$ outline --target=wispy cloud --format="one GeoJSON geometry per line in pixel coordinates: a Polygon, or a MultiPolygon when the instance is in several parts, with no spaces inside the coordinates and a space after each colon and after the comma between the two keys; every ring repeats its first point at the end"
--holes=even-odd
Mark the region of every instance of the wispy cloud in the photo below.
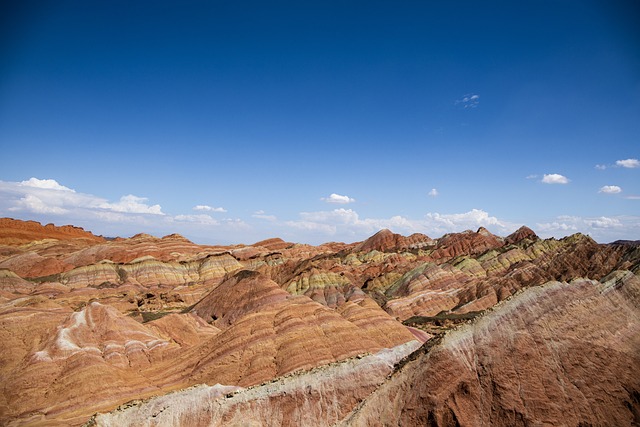
{"type": "Polygon", "coordinates": [[[544,174],[542,181],[542,183],[549,184],[568,184],[570,180],[566,177],[560,174],[554,174],[544,174]]]}
{"type": "Polygon", "coordinates": [[[341,195],[334,193],[332,193],[329,197],[323,198],[320,199],[328,203],[341,204],[347,204],[355,202],[355,199],[345,195],[341,195]]]}
{"type": "Polygon", "coordinates": [[[425,214],[425,221],[424,226],[438,232],[446,232],[461,231],[467,229],[475,229],[481,227],[492,227],[494,230],[507,231],[512,229],[516,226],[500,220],[496,217],[490,216],[488,212],[480,209],[473,209],[467,212],[451,214],[429,213],[425,214]]]}
{"type": "Polygon", "coordinates": [[[437,197],[439,194],[438,190],[436,188],[432,188],[428,193],[428,196],[433,197],[437,197]]]}
{"type": "Polygon", "coordinates": [[[596,164],[595,167],[595,169],[599,170],[603,170],[607,169],[607,166],[603,164],[596,164]]]}
{"type": "Polygon", "coordinates": [[[274,215],[269,215],[263,210],[257,210],[259,211],[255,211],[252,215],[253,218],[263,219],[268,221],[272,221],[272,222],[277,220],[277,217],[274,215]]]}
{"type": "Polygon", "coordinates": [[[184,222],[200,224],[207,225],[218,225],[220,221],[218,221],[209,215],[205,214],[190,215],[180,214],[182,215],[177,215],[173,217],[174,220],[180,222],[184,222]]]}
{"type": "Polygon", "coordinates": [[[48,214],[61,215],[70,211],[60,206],[52,205],[46,202],[47,198],[38,196],[31,194],[25,194],[25,196],[16,201],[14,205],[7,209],[12,212],[21,211],[27,211],[39,214],[48,214]]]}
{"type": "Polygon", "coordinates": [[[551,221],[536,224],[536,230],[541,237],[557,237],[578,232],[589,235],[596,240],[600,242],[610,242],[615,240],[632,238],[640,233],[640,216],[629,216],[627,215],[613,216],[586,217],[565,215],[558,217],[551,221]]]}
{"type": "Polygon", "coordinates": [[[419,219],[412,219],[398,215],[387,218],[361,218],[357,212],[351,209],[338,208],[331,211],[305,212],[300,213],[300,219],[286,222],[287,226],[309,231],[317,232],[329,235],[352,236],[357,239],[364,238],[383,228],[388,228],[400,233],[409,234],[418,232],[433,236],[438,236],[446,233],[482,227],[492,228],[497,233],[509,233],[517,229],[519,225],[500,220],[479,209],[473,209],[467,212],[454,214],[428,213],[419,219]]]}
{"type": "MultiPolygon", "coordinates": [[[[301,212],[296,217],[281,219],[262,210],[254,211],[247,220],[236,218],[214,218],[219,209],[204,205],[193,212],[174,214],[164,212],[159,204],[153,204],[147,198],[129,194],[113,200],[78,192],[55,181],[34,178],[23,182],[0,182],[0,216],[12,216],[18,218],[78,225],[100,234],[113,235],[142,232],[161,235],[177,232],[188,236],[195,241],[215,243],[235,243],[256,241],[269,236],[279,236],[296,242],[320,243],[332,240],[351,242],[365,239],[384,227],[405,235],[419,232],[436,238],[448,233],[484,227],[499,235],[506,236],[523,224],[496,217],[479,208],[456,213],[429,212],[416,218],[399,215],[384,217],[361,216],[356,210],[340,206],[335,209],[301,212]]],[[[581,217],[562,216],[539,222],[535,231],[545,237],[561,237],[577,231],[589,234],[597,240],[605,242],[620,239],[637,239],[640,234],[640,216],[581,217]]],[[[623,193],[619,186],[609,185],[599,189],[604,194],[623,193]]],[[[335,194],[325,199],[354,201],[351,197],[335,194]]],[[[640,196],[630,194],[625,198],[640,200],[640,196]]],[[[564,181],[550,173],[551,181],[564,181]]]]}
{"type": "Polygon", "coordinates": [[[469,94],[465,95],[461,98],[455,101],[455,104],[461,106],[466,109],[474,108],[478,106],[479,102],[479,95],[475,94],[469,94]]]}
{"type": "Polygon", "coordinates": [[[161,206],[157,204],[151,206],[146,203],[148,199],[144,197],[140,197],[129,194],[131,195],[122,196],[118,202],[112,203],[106,201],[98,204],[96,207],[117,212],[142,214],[161,215],[165,215],[162,211],[161,206]]]}
{"type": "Polygon", "coordinates": [[[192,209],[196,211],[201,211],[218,212],[223,213],[227,212],[227,210],[221,207],[213,207],[206,205],[197,205],[192,208],[192,209]]]}
{"type": "Polygon", "coordinates": [[[151,215],[165,215],[159,204],[151,205],[147,203],[148,199],[130,194],[123,196],[117,201],[111,202],[106,199],[89,194],[79,193],[72,189],[63,185],[52,179],[44,179],[32,178],[26,181],[18,182],[6,182],[0,181],[0,192],[4,207],[9,211],[14,212],[22,211],[43,214],[67,214],[71,212],[104,212],[151,215]]]}
{"type": "Polygon", "coordinates": [[[526,175],[526,179],[537,179],[538,177],[538,175],[536,174],[531,174],[527,176],[526,175]]]}
{"type": "Polygon", "coordinates": [[[614,185],[607,185],[600,188],[599,193],[612,194],[617,194],[622,192],[622,191],[621,187],[614,185]]]}
{"type": "Polygon", "coordinates": [[[627,168],[639,168],[640,166],[640,162],[639,160],[634,158],[630,158],[630,159],[621,160],[617,160],[616,163],[617,166],[627,168]]]}
{"type": "Polygon", "coordinates": [[[78,192],[51,179],[32,178],[26,181],[18,182],[0,181],[0,216],[11,216],[16,218],[52,222],[59,224],[72,224],[84,227],[97,234],[125,236],[141,232],[145,232],[160,236],[172,233],[179,233],[187,235],[197,241],[207,240],[220,243],[239,243],[244,237],[250,241],[247,235],[255,232],[253,226],[238,218],[215,219],[209,214],[226,212],[226,210],[205,205],[199,205],[193,208],[197,213],[172,215],[164,212],[159,204],[151,204],[147,198],[129,194],[112,201],[102,197],[78,192]]]}

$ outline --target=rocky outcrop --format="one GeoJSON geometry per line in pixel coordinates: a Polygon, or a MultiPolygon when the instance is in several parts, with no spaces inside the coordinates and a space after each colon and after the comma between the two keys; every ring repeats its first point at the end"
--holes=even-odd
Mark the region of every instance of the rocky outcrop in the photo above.
{"type": "Polygon", "coordinates": [[[97,426],[134,426],[143,425],[153,418],[153,426],[199,425],[218,426],[265,426],[276,425],[293,427],[331,425],[344,417],[382,383],[398,361],[419,346],[415,340],[405,344],[373,354],[323,366],[303,373],[288,375],[249,389],[220,386],[200,386],[123,407],[109,413],[94,415],[90,424],[97,426]]]}
{"type": "MultiPolygon", "coordinates": [[[[355,302],[337,311],[313,301],[307,297],[292,295],[280,288],[277,284],[259,273],[245,270],[238,273],[217,287],[193,308],[194,313],[222,331],[219,335],[205,343],[197,349],[200,355],[196,364],[190,359],[186,366],[175,363],[176,377],[186,369],[191,369],[190,378],[198,382],[216,381],[225,384],[245,386],[261,382],[296,370],[307,369],[364,353],[398,345],[413,340],[413,335],[370,300],[355,302]],[[231,362],[235,368],[230,369],[231,362]]],[[[165,375],[171,375],[172,368],[165,375]]]]}
{"type": "Polygon", "coordinates": [[[638,421],[640,378],[637,367],[640,362],[640,279],[627,272],[615,272],[601,282],[578,278],[571,283],[553,282],[527,290],[497,306],[489,313],[448,332],[444,337],[429,341],[418,350],[408,355],[418,345],[415,341],[373,355],[345,360],[300,373],[287,375],[261,385],[245,389],[216,386],[200,386],[122,407],[112,412],[94,416],[90,424],[100,426],[120,426],[141,425],[153,419],[152,425],[266,426],[271,425],[297,426],[338,425],[342,426],[469,425],[635,425],[638,421]],[[599,328],[590,326],[596,320],[599,328]]]}
{"type": "Polygon", "coordinates": [[[475,233],[469,230],[461,233],[455,233],[446,235],[438,239],[435,250],[429,255],[435,259],[448,259],[463,255],[477,255],[489,250],[499,248],[505,243],[502,240],[482,227],[475,233]]]}
{"type": "Polygon", "coordinates": [[[505,238],[505,244],[517,244],[521,242],[526,239],[531,242],[535,241],[539,239],[535,232],[526,226],[523,226],[505,238]]]}
{"type": "Polygon", "coordinates": [[[640,406],[640,280],[629,272],[614,273],[601,283],[579,278],[569,283],[555,282],[529,289],[503,304],[476,322],[449,333],[438,343],[430,342],[397,371],[340,425],[346,426],[399,425],[427,425],[442,426],[465,425],[517,426],[534,425],[606,425],[629,426],[640,422],[640,406]]]}
{"type": "Polygon", "coordinates": [[[51,224],[44,225],[35,221],[25,221],[8,218],[0,218],[0,245],[19,245],[35,241],[46,239],[68,240],[69,239],[83,239],[94,242],[105,242],[104,238],[100,236],[96,236],[80,227],[70,226],[72,225],[58,226],[51,224]]]}
{"type": "Polygon", "coordinates": [[[254,247],[261,247],[265,248],[269,250],[278,250],[291,248],[294,244],[289,242],[285,242],[285,241],[279,238],[272,238],[257,242],[252,245],[254,247]]]}
{"type": "Polygon", "coordinates": [[[407,237],[394,233],[387,229],[383,229],[355,247],[353,251],[368,252],[374,250],[381,252],[399,252],[427,247],[431,245],[433,240],[427,236],[419,233],[413,234],[407,237]]]}

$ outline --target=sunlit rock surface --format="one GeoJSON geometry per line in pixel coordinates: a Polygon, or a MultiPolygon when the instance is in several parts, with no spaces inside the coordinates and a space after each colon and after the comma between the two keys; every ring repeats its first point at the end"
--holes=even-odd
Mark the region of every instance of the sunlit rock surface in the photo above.
{"type": "MultiPolygon", "coordinates": [[[[389,425],[448,424],[573,424],[559,415],[566,412],[594,425],[603,425],[602,405],[610,405],[616,425],[629,425],[629,414],[638,414],[637,377],[628,372],[629,363],[637,368],[638,315],[639,243],[624,241],[602,246],[581,233],[562,239],[541,239],[525,226],[503,239],[482,228],[433,239],[419,233],[405,237],[384,229],[362,242],[309,245],[269,239],[250,245],[202,246],[174,234],[160,238],[144,234],[107,240],[72,226],[58,227],[7,219],[0,221],[0,411],[0,425],[82,425],[96,412],[106,413],[121,405],[139,408],[132,420],[135,425],[204,422],[233,425],[245,418],[256,425],[269,425],[269,415],[281,425],[329,425],[340,422],[373,425],[399,417],[389,425]],[[436,372],[404,371],[415,362],[407,362],[387,380],[394,368],[377,362],[358,364],[372,355],[423,343],[438,355],[464,329],[474,338],[456,341],[457,354],[443,358],[436,372]],[[462,356],[483,362],[476,385],[458,385],[472,380],[462,356]],[[166,414],[127,402],[154,398],[171,408],[166,414]],[[603,372],[605,398],[595,384],[598,372],[603,372]],[[481,418],[462,409],[470,398],[481,418]],[[442,382],[435,398],[421,384],[436,388],[435,379],[442,382]],[[375,397],[381,392],[397,382],[400,386],[385,397],[375,397]],[[552,366],[534,370],[519,359],[552,366]],[[587,406],[568,384],[583,393],[587,406]],[[590,406],[594,417],[582,416],[590,406]],[[219,403],[194,403],[199,398],[219,403]],[[576,409],[565,409],[576,401],[576,409]]],[[[430,363],[424,349],[410,357],[430,363]]]]}
{"type": "Polygon", "coordinates": [[[147,423],[157,426],[196,425],[219,426],[308,426],[331,425],[341,420],[383,382],[392,371],[395,363],[419,347],[419,342],[411,341],[405,344],[375,353],[327,365],[294,375],[290,375],[247,389],[219,386],[200,386],[120,408],[110,413],[97,415],[91,422],[98,426],[138,426],[147,423]]]}
{"type": "Polygon", "coordinates": [[[543,286],[530,288],[476,321],[449,333],[441,340],[418,352],[341,424],[345,426],[401,425],[433,425],[440,426],[463,425],[521,426],[532,425],[609,425],[622,426],[639,425],[640,367],[640,280],[631,273],[618,272],[608,277],[602,282],[578,278],[569,283],[551,282],[543,286]]]}

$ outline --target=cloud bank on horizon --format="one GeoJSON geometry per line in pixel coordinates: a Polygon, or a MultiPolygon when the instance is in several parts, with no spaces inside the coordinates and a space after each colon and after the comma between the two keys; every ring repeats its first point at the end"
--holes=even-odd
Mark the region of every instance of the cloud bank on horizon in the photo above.
{"type": "MultiPolygon", "coordinates": [[[[52,179],[33,178],[18,182],[0,181],[0,215],[23,219],[35,219],[60,225],[67,224],[79,225],[97,234],[126,236],[141,232],[149,232],[164,235],[177,232],[192,238],[198,243],[248,243],[269,237],[282,236],[297,242],[317,244],[337,240],[348,242],[361,240],[384,228],[403,234],[421,233],[436,237],[449,233],[484,227],[497,234],[505,236],[523,225],[528,225],[543,237],[561,237],[578,232],[586,233],[601,241],[613,240],[640,234],[640,216],[588,217],[561,215],[549,221],[532,224],[515,223],[493,216],[481,209],[473,208],[466,212],[447,214],[427,211],[420,219],[396,215],[387,218],[364,218],[353,209],[339,208],[331,210],[301,211],[296,218],[280,219],[261,210],[254,211],[248,218],[222,216],[228,210],[207,205],[196,205],[192,210],[209,213],[187,214],[183,213],[171,214],[163,211],[159,204],[150,204],[147,198],[128,194],[113,202],[102,197],[78,192],[52,179]]],[[[354,203],[355,199],[333,193],[329,197],[320,199],[328,203],[354,203]]],[[[600,193],[616,194],[622,191],[618,186],[602,186],[600,193]]],[[[433,196],[434,188],[428,195],[433,196]]]]}

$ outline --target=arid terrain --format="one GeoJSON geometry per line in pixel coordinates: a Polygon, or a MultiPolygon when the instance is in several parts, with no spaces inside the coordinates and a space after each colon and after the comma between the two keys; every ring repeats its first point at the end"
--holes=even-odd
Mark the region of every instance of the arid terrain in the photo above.
{"type": "Polygon", "coordinates": [[[175,234],[159,238],[141,233],[130,238],[106,239],[79,228],[2,218],[0,230],[0,425],[199,426],[411,426],[640,425],[640,243],[623,241],[603,245],[580,233],[558,240],[540,238],[527,226],[504,238],[482,229],[433,237],[417,234],[405,237],[384,229],[360,243],[293,244],[274,237],[251,245],[203,246],[175,234]]]}

